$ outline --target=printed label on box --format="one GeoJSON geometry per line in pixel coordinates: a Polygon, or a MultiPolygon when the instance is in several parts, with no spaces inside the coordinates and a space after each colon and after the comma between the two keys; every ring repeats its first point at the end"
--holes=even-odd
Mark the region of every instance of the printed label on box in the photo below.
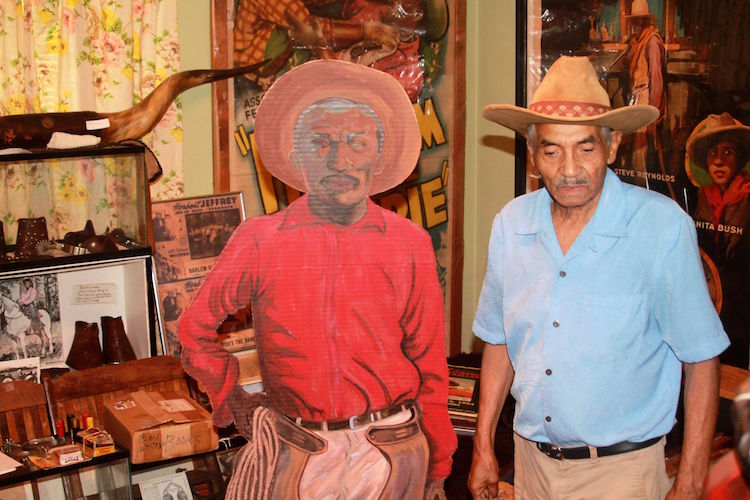
{"type": "Polygon", "coordinates": [[[193,406],[189,402],[184,399],[173,399],[169,400],[160,400],[159,403],[160,407],[165,411],[172,413],[180,412],[189,411],[193,410],[193,406]]]}

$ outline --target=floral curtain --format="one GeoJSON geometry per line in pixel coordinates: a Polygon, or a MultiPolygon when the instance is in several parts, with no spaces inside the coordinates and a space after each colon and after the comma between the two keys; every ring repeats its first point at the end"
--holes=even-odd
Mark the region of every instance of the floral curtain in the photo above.
{"type": "MultiPolygon", "coordinates": [[[[166,77],[179,70],[179,53],[176,0],[5,0],[0,3],[0,114],[14,114],[92,110],[100,112],[114,112],[129,108],[147,96],[166,77]]],[[[93,207],[98,207],[97,213],[117,214],[108,193],[129,180],[121,177],[132,174],[128,169],[91,168],[91,160],[77,162],[26,162],[0,164],[0,217],[4,223],[6,240],[10,243],[15,241],[16,220],[21,217],[46,216],[51,237],[60,237],[65,231],[82,229],[87,219],[96,219],[93,207]]],[[[142,139],[154,151],[165,173],[151,188],[152,200],[183,197],[181,105],[177,99],[153,131],[142,139]]],[[[95,227],[100,233],[115,220],[101,220],[95,227]]],[[[132,193],[133,200],[143,197],[132,193]]]]}

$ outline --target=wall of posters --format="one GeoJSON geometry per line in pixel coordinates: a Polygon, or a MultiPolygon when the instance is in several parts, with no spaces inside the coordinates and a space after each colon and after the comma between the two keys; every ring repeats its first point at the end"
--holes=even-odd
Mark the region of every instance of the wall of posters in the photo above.
{"type": "Polygon", "coordinates": [[[162,343],[164,354],[178,355],[181,349],[176,336],[178,320],[182,311],[189,303],[204,278],[211,269],[232,233],[245,217],[242,193],[227,193],[227,194],[188,198],[153,203],[152,210],[154,241],[154,268],[157,282],[158,298],[158,308],[162,321],[162,343]]]}
{"type": "Polygon", "coordinates": [[[465,5],[462,0],[404,0],[393,2],[370,0],[341,0],[337,1],[297,0],[271,3],[256,0],[214,1],[213,22],[214,44],[213,67],[227,67],[245,65],[268,60],[261,75],[243,76],[214,86],[215,130],[215,190],[243,192],[248,216],[274,213],[302,195],[272,178],[260,161],[254,141],[254,115],[265,92],[277,77],[292,67],[314,58],[335,58],[368,65],[391,74],[400,82],[411,99],[422,133],[422,154],[413,174],[401,185],[376,197],[376,202],[408,218],[430,233],[437,259],[437,272],[445,293],[447,332],[455,331],[450,344],[453,350],[460,349],[463,175],[463,38],[465,5]]]}
{"type": "MultiPolygon", "coordinates": [[[[614,107],[643,103],[654,105],[662,112],[656,123],[629,136],[621,145],[619,155],[612,167],[622,180],[659,192],[672,198],[694,218],[710,291],[733,345],[721,357],[722,362],[747,368],[750,356],[750,254],[747,249],[750,211],[745,176],[750,170],[747,135],[737,132],[733,138],[734,166],[717,175],[707,165],[704,148],[698,158],[689,158],[686,146],[689,138],[712,126],[706,117],[728,113],[736,126],[750,123],[750,43],[746,35],[750,30],[750,3],[737,0],[587,0],[575,2],[564,0],[527,0],[519,7],[527,10],[526,39],[527,58],[525,95],[528,100],[551,63],[563,54],[589,57],[596,68],[614,107]]],[[[527,171],[527,190],[539,187],[537,173],[527,171]]]]}

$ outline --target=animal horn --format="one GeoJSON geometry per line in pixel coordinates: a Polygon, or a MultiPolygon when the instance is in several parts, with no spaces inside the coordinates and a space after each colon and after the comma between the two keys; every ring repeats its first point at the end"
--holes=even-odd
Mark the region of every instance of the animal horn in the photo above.
{"type": "Polygon", "coordinates": [[[137,139],[150,132],[163,116],[176,97],[185,90],[204,84],[231,77],[256,71],[268,61],[263,61],[252,65],[232,69],[212,70],[192,70],[175,73],[162,82],[144,99],[131,108],[116,113],[105,113],[104,116],[109,119],[110,125],[100,133],[103,142],[116,142],[131,139],[137,139]]]}

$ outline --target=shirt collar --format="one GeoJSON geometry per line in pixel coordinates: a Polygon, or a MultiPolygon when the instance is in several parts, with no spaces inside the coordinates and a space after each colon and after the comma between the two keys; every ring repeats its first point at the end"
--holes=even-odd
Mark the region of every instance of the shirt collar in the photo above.
{"type": "Polygon", "coordinates": [[[368,198],[367,201],[367,211],[363,218],[355,223],[348,226],[338,226],[328,221],[319,218],[312,214],[309,207],[309,200],[308,195],[304,195],[286,208],[285,213],[284,220],[279,229],[286,229],[298,227],[307,227],[316,225],[320,225],[330,227],[337,227],[354,231],[378,231],[385,234],[385,219],[382,212],[382,209],[368,198]]]}
{"type": "MultiPolygon", "coordinates": [[[[626,211],[627,207],[623,183],[611,169],[607,168],[602,193],[593,216],[588,225],[590,233],[603,236],[621,237],[626,235],[627,217],[626,211]]],[[[545,220],[551,218],[550,210],[551,198],[546,188],[541,188],[526,224],[521,224],[517,232],[519,234],[536,234],[541,231],[545,220]]]]}

